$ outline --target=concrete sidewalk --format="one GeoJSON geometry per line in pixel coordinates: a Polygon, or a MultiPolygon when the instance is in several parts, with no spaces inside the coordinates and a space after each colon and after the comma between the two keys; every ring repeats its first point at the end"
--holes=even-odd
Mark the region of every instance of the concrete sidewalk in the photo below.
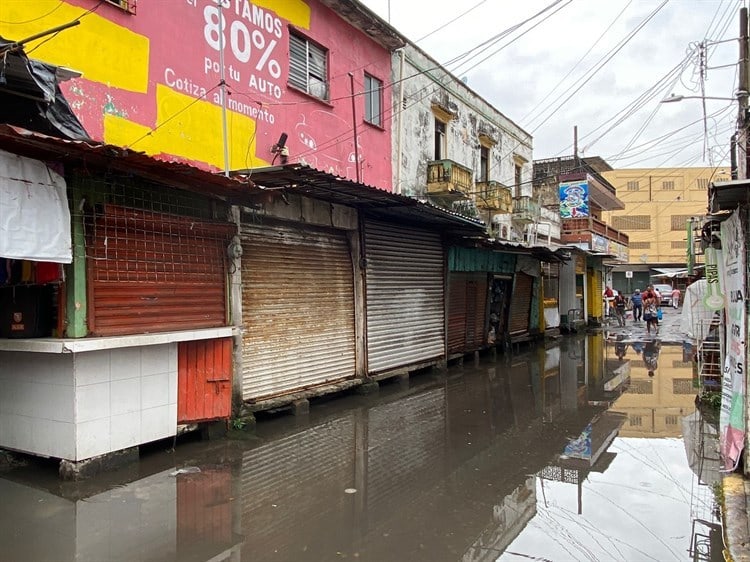
{"type": "MultiPolygon", "coordinates": [[[[750,562],[750,492],[750,480],[739,473],[731,473],[722,475],[722,487],[724,499],[721,511],[725,545],[724,557],[726,561],[741,562],[750,562]]],[[[662,307],[663,319],[659,324],[659,335],[648,335],[645,328],[645,322],[634,322],[632,318],[628,318],[624,327],[618,326],[617,319],[613,317],[606,319],[603,329],[614,335],[623,334],[629,339],[639,339],[656,338],[664,343],[681,344],[686,338],[685,334],[680,331],[681,309],[662,307]]]]}
{"type": "Polygon", "coordinates": [[[748,515],[750,508],[750,481],[739,474],[733,473],[723,476],[722,485],[724,497],[724,504],[722,508],[722,521],[724,528],[725,546],[726,544],[725,560],[737,562],[750,562],[750,525],[748,515]]]}

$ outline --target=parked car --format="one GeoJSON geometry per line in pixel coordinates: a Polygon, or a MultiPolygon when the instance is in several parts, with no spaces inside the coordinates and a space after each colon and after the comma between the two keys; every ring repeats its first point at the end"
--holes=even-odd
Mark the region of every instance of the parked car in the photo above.
{"type": "Polygon", "coordinates": [[[668,284],[653,284],[653,288],[659,292],[661,296],[661,306],[671,306],[672,300],[672,293],[673,287],[668,284]]]}

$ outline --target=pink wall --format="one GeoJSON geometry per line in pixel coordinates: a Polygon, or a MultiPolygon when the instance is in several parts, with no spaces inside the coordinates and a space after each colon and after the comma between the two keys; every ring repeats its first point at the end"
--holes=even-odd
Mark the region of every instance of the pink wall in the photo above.
{"type": "MultiPolygon", "coordinates": [[[[354,73],[356,93],[363,91],[364,71],[383,81],[384,130],[364,122],[364,97],[355,96],[356,106],[361,182],[391,190],[390,73],[390,53],[315,0],[258,1],[259,5],[278,5],[278,12],[243,0],[225,0],[223,12],[228,30],[225,34],[224,67],[231,103],[239,103],[230,114],[231,123],[246,122],[247,134],[232,132],[232,143],[239,143],[244,162],[233,159],[230,168],[257,167],[269,164],[273,158],[270,148],[284,131],[288,134],[289,162],[304,162],[314,167],[354,179],[356,175],[349,71],[354,73]],[[329,102],[323,102],[287,86],[289,59],[289,26],[328,50],[329,102]],[[249,36],[251,45],[242,41],[249,36]]],[[[219,55],[215,31],[216,9],[212,0],[145,0],[138,2],[137,15],[131,15],[104,3],[95,14],[148,39],[148,85],[146,93],[87,79],[86,67],[82,78],[64,83],[63,90],[88,131],[97,139],[112,140],[103,115],[108,114],[127,119],[127,125],[155,128],[169,112],[162,98],[157,97],[157,85],[194,98],[206,93],[205,100],[220,106],[219,88],[219,55]]],[[[202,156],[200,148],[188,144],[193,137],[188,133],[159,138],[158,150],[145,150],[172,159],[180,159],[213,169],[222,168],[216,160],[217,146],[211,147],[213,156],[202,156]]],[[[187,132],[191,126],[214,129],[210,143],[222,144],[222,124],[211,116],[185,124],[187,132]]],[[[88,0],[68,0],[69,4],[89,10],[95,3],[88,0]]],[[[91,58],[107,56],[91,46],[91,58]]]]}

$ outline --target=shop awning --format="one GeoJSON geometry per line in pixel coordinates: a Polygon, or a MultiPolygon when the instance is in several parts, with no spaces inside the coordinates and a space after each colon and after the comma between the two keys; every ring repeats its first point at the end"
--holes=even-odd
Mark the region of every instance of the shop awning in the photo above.
{"type": "MultiPolygon", "coordinates": [[[[671,278],[688,277],[688,270],[685,268],[651,268],[658,273],[652,274],[651,273],[651,277],[667,277],[671,278]]],[[[705,266],[700,265],[693,267],[694,271],[701,269],[705,266]]]]}

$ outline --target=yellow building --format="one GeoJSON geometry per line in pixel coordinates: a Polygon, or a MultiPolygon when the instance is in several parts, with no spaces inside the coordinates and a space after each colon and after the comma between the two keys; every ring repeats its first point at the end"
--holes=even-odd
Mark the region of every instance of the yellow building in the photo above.
{"type": "Polygon", "coordinates": [[[617,198],[625,204],[624,210],[603,211],[603,220],[613,227],[629,234],[629,264],[614,268],[612,282],[615,287],[628,291],[638,288],[643,289],[649,282],[660,281],[652,277],[664,268],[685,268],[687,261],[687,223],[691,217],[698,217],[706,215],[708,186],[710,182],[730,179],[729,167],[695,167],[691,168],[646,168],[613,170],[601,173],[616,189],[617,198]],[[633,271],[632,278],[625,278],[625,271],[633,271]]]}
{"type": "Polygon", "coordinates": [[[692,362],[684,361],[682,345],[662,345],[658,354],[657,367],[653,377],[649,377],[642,353],[637,353],[632,347],[627,349],[624,360],[630,362],[630,377],[627,391],[620,396],[610,409],[627,414],[628,418],[618,434],[622,437],[677,437],[683,434],[682,419],[692,413],[695,409],[694,399],[697,392],[693,382],[692,362]]]}

